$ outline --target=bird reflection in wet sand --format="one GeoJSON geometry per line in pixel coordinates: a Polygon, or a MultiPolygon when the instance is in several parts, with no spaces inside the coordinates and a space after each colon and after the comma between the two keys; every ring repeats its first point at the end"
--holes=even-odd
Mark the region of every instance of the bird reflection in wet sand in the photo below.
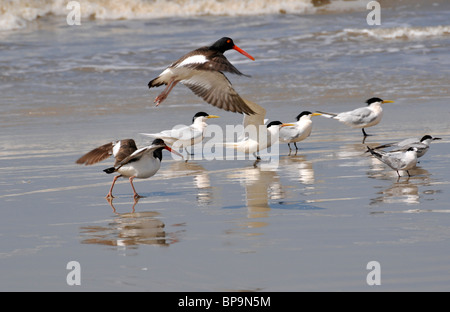
{"type": "Polygon", "coordinates": [[[280,167],[283,171],[282,175],[288,178],[293,181],[297,181],[305,185],[309,185],[314,189],[315,180],[315,176],[313,166],[311,161],[308,161],[304,155],[299,155],[291,156],[287,155],[290,157],[280,157],[280,167]]]}
{"type": "MultiPolygon", "coordinates": [[[[371,199],[370,205],[389,204],[396,204],[400,203],[409,204],[420,204],[421,199],[420,190],[423,187],[430,185],[430,175],[428,171],[419,167],[413,168],[415,176],[412,178],[408,177],[404,179],[395,181],[388,187],[376,193],[380,195],[380,196],[371,199]]],[[[372,170],[367,173],[369,177],[384,180],[391,181],[389,175],[393,175],[394,173],[390,171],[386,172],[383,168],[378,168],[379,171],[375,173],[372,170]]]]}
{"type": "MultiPolygon", "coordinates": [[[[112,209],[115,214],[120,215],[116,210],[113,204],[113,198],[109,198],[107,197],[106,199],[107,201],[110,205],[112,209]]],[[[135,207],[139,201],[140,198],[134,198],[134,202],[132,206],[131,213],[135,213],[135,207]]]]}
{"type": "MultiPolygon", "coordinates": [[[[439,191],[435,191],[431,192],[428,190],[422,190],[422,188],[430,186],[430,180],[429,173],[427,170],[420,168],[415,168],[414,170],[421,175],[417,175],[413,178],[409,178],[394,182],[388,187],[378,192],[379,196],[370,200],[370,205],[389,204],[395,204],[399,203],[410,204],[420,204],[422,198],[421,194],[430,193],[439,193],[439,191]]],[[[390,180],[385,174],[381,176],[383,176],[385,180],[390,180]]]]}
{"type": "Polygon", "coordinates": [[[130,212],[122,213],[118,213],[113,203],[113,200],[107,200],[117,217],[106,225],[102,226],[98,225],[80,227],[81,233],[84,238],[81,242],[84,244],[94,244],[111,246],[134,247],[138,245],[149,245],[168,246],[178,241],[176,234],[167,234],[164,229],[165,225],[158,217],[160,213],[152,211],[135,212],[135,207],[140,200],[136,199],[133,204],[130,212]]]}
{"type": "MultiPolygon", "coordinates": [[[[275,171],[263,170],[260,167],[243,169],[231,174],[227,174],[227,178],[237,180],[245,186],[245,192],[247,209],[248,213],[246,217],[250,220],[245,220],[241,225],[250,228],[258,228],[268,226],[267,222],[252,220],[259,218],[267,218],[270,210],[269,199],[276,199],[278,200],[284,198],[284,191],[279,179],[279,177],[275,171]]],[[[257,235],[262,233],[255,233],[252,235],[257,235]]]]}
{"type": "Polygon", "coordinates": [[[387,204],[399,203],[412,204],[419,204],[419,190],[418,186],[413,184],[408,181],[410,180],[405,180],[401,182],[394,183],[389,187],[379,192],[380,196],[371,200],[371,205],[384,203],[387,204]]]}
{"type": "Polygon", "coordinates": [[[197,190],[197,203],[202,206],[210,205],[213,201],[213,189],[211,185],[210,177],[208,171],[202,166],[196,163],[192,162],[172,162],[168,168],[164,170],[161,174],[165,176],[192,176],[194,185],[197,190]]]}

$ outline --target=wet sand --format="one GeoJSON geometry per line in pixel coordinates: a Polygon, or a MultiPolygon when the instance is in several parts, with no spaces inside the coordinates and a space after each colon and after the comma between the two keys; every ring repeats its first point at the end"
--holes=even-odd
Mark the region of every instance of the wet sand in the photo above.
{"type": "MultiPolygon", "coordinates": [[[[403,177],[398,180],[395,172],[366,154],[361,132],[324,118],[315,117],[312,136],[301,144],[297,155],[289,155],[287,145],[281,145],[279,166],[268,171],[252,167],[253,160],[175,161],[165,153],[161,170],[152,178],[135,182],[138,192],[145,197],[134,203],[128,180],[120,180],[115,189],[116,197],[110,205],[105,199],[112,177],[101,172],[112,160],[89,167],[79,166],[73,162],[82,154],[120,133],[126,137],[134,137],[140,146],[146,141],[136,134],[150,128],[162,128],[177,108],[147,107],[148,114],[114,114],[83,119],[64,117],[32,116],[26,125],[20,124],[2,129],[1,220],[1,290],[38,291],[293,291],[416,291],[449,290],[450,253],[446,247],[450,238],[449,203],[448,154],[450,133],[448,115],[434,113],[448,111],[445,100],[435,100],[425,105],[409,100],[385,106],[385,117],[379,125],[368,129],[367,144],[385,143],[417,134],[412,118],[422,115],[428,133],[444,138],[433,143],[430,150],[411,173],[411,178],[403,177]],[[66,264],[72,260],[78,261],[82,267],[81,286],[68,286],[66,264]],[[371,260],[379,261],[382,271],[381,286],[368,286],[366,265],[371,260]],[[149,126],[147,118],[158,113],[158,118],[149,126]],[[407,106],[411,113],[403,114],[407,106]]],[[[223,126],[240,120],[242,116],[210,108],[210,112],[223,117],[213,121],[223,126]]],[[[287,121],[292,111],[268,106],[268,117],[275,116],[287,121]]],[[[182,108],[187,115],[207,106],[182,108]]],[[[349,105],[342,103],[332,108],[343,109],[349,105]]]]}

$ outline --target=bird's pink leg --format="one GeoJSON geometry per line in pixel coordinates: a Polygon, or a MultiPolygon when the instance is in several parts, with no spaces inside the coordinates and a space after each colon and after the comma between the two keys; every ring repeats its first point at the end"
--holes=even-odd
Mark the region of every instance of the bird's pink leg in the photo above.
{"type": "Polygon", "coordinates": [[[154,103],[156,103],[156,107],[157,106],[165,100],[173,88],[178,82],[177,80],[171,79],[164,90],[155,98],[154,103]]]}
{"type": "Polygon", "coordinates": [[[136,191],[132,182],[135,177],[136,176],[133,176],[129,178],[130,183],[134,193],[134,198],[137,199],[143,197],[139,195],[136,191]]]}
{"type": "Polygon", "coordinates": [[[118,178],[122,176],[120,175],[116,176],[114,178],[111,186],[109,192],[106,197],[107,199],[111,199],[115,197],[112,195],[112,191],[115,183],[118,178]]]}

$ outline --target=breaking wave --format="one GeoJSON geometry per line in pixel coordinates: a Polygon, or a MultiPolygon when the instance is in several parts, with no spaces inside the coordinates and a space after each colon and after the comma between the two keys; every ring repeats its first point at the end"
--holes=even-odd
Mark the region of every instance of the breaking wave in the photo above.
{"type": "MultiPolygon", "coordinates": [[[[80,7],[81,18],[104,19],[142,19],[181,16],[227,15],[231,16],[244,15],[279,14],[312,14],[322,10],[337,11],[348,10],[349,8],[364,9],[368,1],[354,0],[347,1],[341,0],[124,0],[120,1],[104,0],[78,0],[80,7]]],[[[69,0],[2,0],[0,4],[0,30],[11,30],[24,28],[31,22],[41,17],[52,14],[58,16],[67,15],[72,7],[67,8],[69,0]]]]}
{"type": "Polygon", "coordinates": [[[443,36],[450,35],[450,25],[438,26],[416,27],[400,27],[386,28],[364,29],[344,29],[342,33],[350,38],[370,38],[380,40],[409,39],[409,40],[420,39],[425,39],[435,37],[439,37],[443,36]]]}

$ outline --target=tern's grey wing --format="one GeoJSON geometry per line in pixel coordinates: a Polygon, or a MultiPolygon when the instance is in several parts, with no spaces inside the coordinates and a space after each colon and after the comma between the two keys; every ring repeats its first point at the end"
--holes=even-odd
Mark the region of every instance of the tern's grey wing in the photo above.
{"type": "Polygon", "coordinates": [[[425,154],[429,148],[430,147],[426,144],[418,142],[414,142],[416,143],[413,143],[399,147],[393,150],[393,152],[398,151],[402,151],[404,152],[408,150],[409,148],[414,147],[417,149],[417,157],[419,157],[419,158],[425,155],[425,154]]]}
{"type": "Polygon", "coordinates": [[[337,115],[336,118],[345,123],[346,123],[354,125],[360,125],[369,123],[375,120],[377,116],[374,114],[372,110],[366,107],[362,107],[352,111],[344,112],[337,115]]]}
{"type": "Polygon", "coordinates": [[[404,147],[417,143],[422,144],[424,143],[420,143],[420,139],[418,138],[410,138],[403,140],[397,143],[396,145],[400,147],[404,147]]]}
{"type": "Polygon", "coordinates": [[[280,129],[279,132],[280,141],[285,142],[289,142],[299,136],[300,132],[298,128],[294,126],[288,126],[280,129]]]}
{"type": "Polygon", "coordinates": [[[383,155],[382,160],[383,162],[392,168],[397,170],[398,169],[404,168],[407,164],[404,158],[404,152],[394,152],[383,155]]]}

